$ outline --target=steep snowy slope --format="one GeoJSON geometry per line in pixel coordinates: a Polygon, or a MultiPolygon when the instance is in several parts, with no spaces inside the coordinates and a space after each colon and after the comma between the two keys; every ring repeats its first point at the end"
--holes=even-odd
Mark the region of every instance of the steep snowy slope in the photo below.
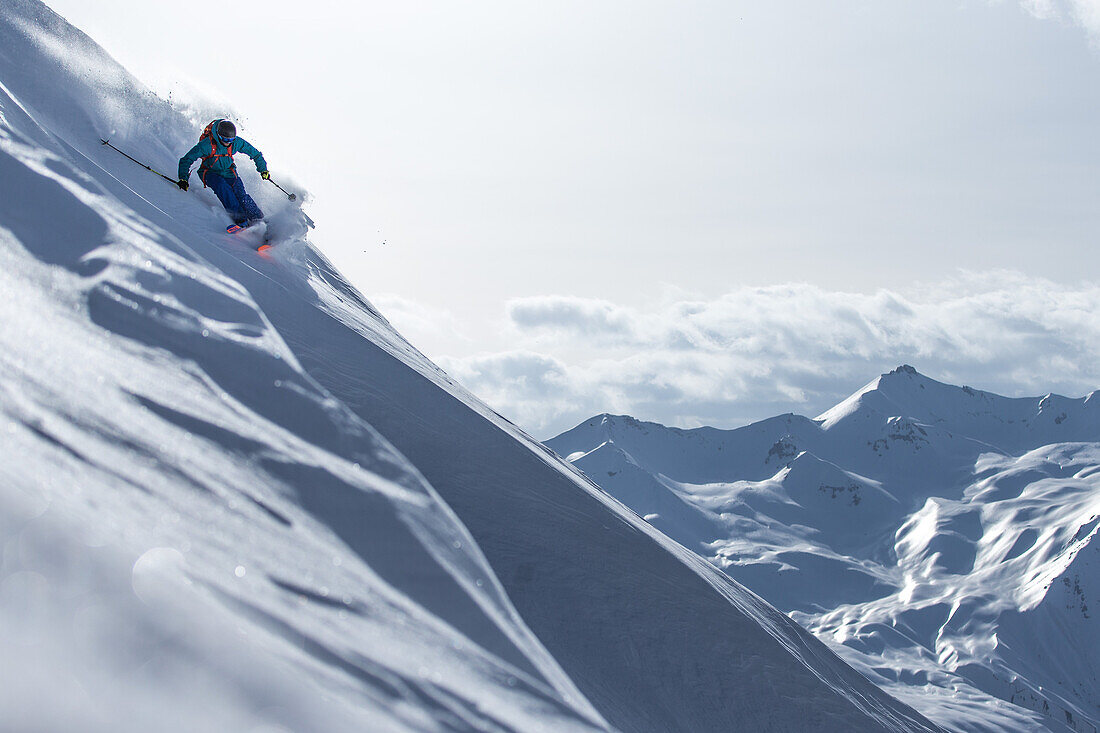
{"type": "Polygon", "coordinates": [[[6,0],[0,18],[0,462],[0,719],[20,730],[555,730],[930,730],[931,724],[860,676],[808,633],[695,555],[667,539],[451,381],[403,340],[305,241],[301,215],[253,179],[248,182],[273,219],[280,243],[266,260],[225,235],[223,215],[208,191],[182,192],[99,144],[100,135],[164,170],[191,144],[197,126],[143,89],[82,34],[33,0],[6,0]]]}
{"type": "Polygon", "coordinates": [[[708,559],[831,643],[847,658],[942,724],[962,730],[1043,729],[1092,731],[1100,719],[1100,633],[1091,605],[1100,589],[1100,572],[1095,563],[1100,496],[1100,403],[1099,397],[1013,399],[939,383],[905,366],[879,378],[815,420],[787,414],[733,431],[674,429],[622,417],[598,416],[547,443],[651,523],[708,559]]]}
{"type": "Polygon", "coordinates": [[[3,535],[3,720],[19,729],[244,730],[265,721],[303,730],[505,727],[602,728],[603,722],[518,617],[468,533],[408,461],[307,375],[242,282],[284,290],[288,272],[256,258],[225,237],[207,199],[183,194],[99,145],[97,135],[126,120],[142,132],[131,143],[152,161],[169,159],[168,147],[185,150],[188,126],[165,105],[146,95],[89,41],[36,3],[5,3],[0,26],[0,275],[0,415],[3,535]],[[51,691],[61,683],[84,693],[55,708],[51,691]]]}

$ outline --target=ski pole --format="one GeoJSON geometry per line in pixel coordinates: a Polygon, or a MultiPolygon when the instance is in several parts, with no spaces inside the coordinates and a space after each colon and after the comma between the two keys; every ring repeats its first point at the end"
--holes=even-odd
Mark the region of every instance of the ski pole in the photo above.
{"type": "Polygon", "coordinates": [[[155,170],[149,166],[139,161],[113,145],[107,140],[101,138],[101,143],[115,150],[125,156],[125,157],[173,184],[176,185],[177,181],[155,170]]]}
{"type": "Polygon", "coordinates": [[[277,183],[269,177],[266,180],[273,184],[288,197],[289,200],[292,201],[296,200],[296,195],[292,193],[289,193],[284,189],[277,183]]]}

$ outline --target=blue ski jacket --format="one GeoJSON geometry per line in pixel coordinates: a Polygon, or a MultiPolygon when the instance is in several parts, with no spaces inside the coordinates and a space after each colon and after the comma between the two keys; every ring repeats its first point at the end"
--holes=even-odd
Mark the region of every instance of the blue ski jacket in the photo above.
{"type": "Polygon", "coordinates": [[[261,152],[241,137],[235,138],[229,147],[222,144],[217,135],[213,134],[208,138],[202,139],[180,159],[178,174],[179,180],[188,180],[191,167],[197,159],[203,158],[198,170],[200,178],[206,186],[205,176],[209,173],[214,173],[232,181],[237,175],[236,168],[232,156],[237,153],[248,155],[254,162],[258,172],[263,173],[268,168],[261,152]]]}

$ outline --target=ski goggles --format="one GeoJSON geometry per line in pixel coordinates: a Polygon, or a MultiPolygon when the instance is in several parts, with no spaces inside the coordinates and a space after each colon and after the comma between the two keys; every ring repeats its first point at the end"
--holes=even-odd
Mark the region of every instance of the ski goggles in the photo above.
{"type": "Polygon", "coordinates": [[[231,137],[227,137],[217,134],[218,138],[220,142],[224,145],[228,146],[234,142],[236,138],[235,136],[231,137]]]}

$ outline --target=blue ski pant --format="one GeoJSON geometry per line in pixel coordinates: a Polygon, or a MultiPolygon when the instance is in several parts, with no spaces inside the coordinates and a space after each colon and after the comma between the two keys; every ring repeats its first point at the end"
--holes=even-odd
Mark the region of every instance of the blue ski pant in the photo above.
{"type": "Polygon", "coordinates": [[[241,224],[247,221],[264,218],[263,212],[245,190],[242,179],[237,176],[230,180],[216,173],[207,172],[202,176],[204,184],[211,188],[235,223],[241,224]]]}

